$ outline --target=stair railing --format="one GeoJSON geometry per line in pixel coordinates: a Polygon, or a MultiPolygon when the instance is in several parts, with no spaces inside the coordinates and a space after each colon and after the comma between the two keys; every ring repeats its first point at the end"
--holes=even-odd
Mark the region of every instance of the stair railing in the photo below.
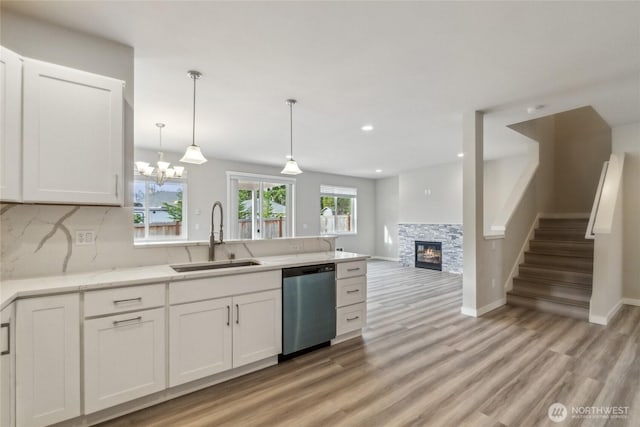
{"type": "Polygon", "coordinates": [[[608,168],[609,161],[605,161],[603,165],[596,193],[594,200],[587,227],[585,235],[585,239],[595,239],[595,234],[593,231],[593,229],[597,215],[602,195],[602,191],[608,168]]]}
{"type": "Polygon", "coordinates": [[[596,194],[585,236],[588,239],[594,239],[597,234],[610,234],[612,226],[616,203],[622,180],[623,167],[625,158],[625,154],[611,154],[609,161],[604,162],[596,194]]]}

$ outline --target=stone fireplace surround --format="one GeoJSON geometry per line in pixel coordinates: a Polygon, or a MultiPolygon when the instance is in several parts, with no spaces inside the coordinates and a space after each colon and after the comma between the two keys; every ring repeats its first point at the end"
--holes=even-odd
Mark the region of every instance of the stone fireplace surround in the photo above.
{"type": "Polygon", "coordinates": [[[442,242],[442,272],[463,273],[463,250],[462,246],[463,238],[463,228],[462,224],[432,224],[400,223],[398,226],[399,257],[401,265],[413,267],[415,259],[415,241],[418,240],[442,242]]]}

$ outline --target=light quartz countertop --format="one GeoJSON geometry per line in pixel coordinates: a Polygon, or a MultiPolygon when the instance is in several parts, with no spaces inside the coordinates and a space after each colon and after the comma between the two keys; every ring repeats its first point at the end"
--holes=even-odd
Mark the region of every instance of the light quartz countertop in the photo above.
{"type": "MultiPolygon", "coordinates": [[[[110,288],[200,278],[244,274],[300,266],[327,263],[336,263],[368,259],[368,255],[346,252],[336,251],[330,252],[299,253],[265,257],[259,257],[250,259],[260,264],[254,266],[238,267],[178,273],[167,264],[83,273],[40,277],[3,281],[0,285],[0,310],[18,298],[41,296],[54,294],[110,288]]],[[[245,259],[238,259],[233,262],[247,261],[245,259]]]]}

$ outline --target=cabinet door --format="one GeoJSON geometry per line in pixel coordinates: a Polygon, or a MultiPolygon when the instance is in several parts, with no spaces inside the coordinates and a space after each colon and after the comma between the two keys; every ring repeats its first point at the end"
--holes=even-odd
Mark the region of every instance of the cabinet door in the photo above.
{"type": "Polygon", "coordinates": [[[27,202],[122,205],[123,158],[123,83],[117,80],[35,60],[24,59],[23,109],[23,199],[27,202]]]}
{"type": "Polygon", "coordinates": [[[8,305],[0,314],[0,412],[0,426],[15,427],[15,414],[14,410],[15,406],[15,335],[14,324],[13,305],[8,305]]]}
{"type": "Polygon", "coordinates": [[[75,417],[80,415],[80,349],[79,294],[68,294],[57,296],[25,299],[17,301],[16,324],[16,425],[23,427],[32,426],[44,426],[75,417]]]}
{"type": "Polygon", "coordinates": [[[21,130],[22,104],[22,60],[17,54],[0,46],[0,201],[21,201],[21,182],[22,177],[21,158],[22,137],[21,130]]]}
{"type": "Polygon", "coordinates": [[[231,369],[232,365],[232,351],[231,298],[225,298],[174,306],[170,307],[170,385],[174,386],[231,369]]]}
{"type": "Polygon", "coordinates": [[[233,364],[234,368],[267,358],[279,354],[281,350],[282,323],[281,290],[274,290],[233,297],[233,315],[234,319],[233,330],[233,364]]]}
{"type": "Polygon", "coordinates": [[[165,389],[165,323],[164,308],[151,310],[87,320],[85,322],[84,341],[85,355],[84,363],[85,369],[85,413],[90,413],[165,389]]]}

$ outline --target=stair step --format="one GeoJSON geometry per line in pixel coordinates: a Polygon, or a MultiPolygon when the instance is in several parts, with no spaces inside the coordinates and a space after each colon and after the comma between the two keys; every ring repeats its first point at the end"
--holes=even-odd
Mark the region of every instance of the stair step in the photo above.
{"type": "Polygon", "coordinates": [[[535,231],[535,240],[552,240],[575,241],[586,241],[585,237],[586,229],[578,229],[544,228],[537,228],[535,231]]]}
{"type": "Polygon", "coordinates": [[[560,269],[568,271],[576,271],[590,273],[593,271],[593,258],[575,257],[571,256],[542,254],[529,251],[525,251],[525,263],[545,267],[560,269]]]}
{"type": "Polygon", "coordinates": [[[517,293],[528,293],[543,297],[547,296],[571,299],[586,302],[590,301],[592,290],[591,286],[573,284],[543,279],[533,279],[529,278],[515,277],[513,280],[513,291],[517,293]]]}
{"type": "Polygon", "coordinates": [[[589,219],[587,218],[540,218],[539,223],[539,228],[560,228],[565,229],[569,228],[586,229],[589,219]]]}
{"type": "Polygon", "coordinates": [[[588,320],[589,316],[589,303],[570,299],[547,296],[543,297],[524,292],[511,291],[507,293],[507,304],[514,306],[519,306],[550,313],[574,318],[584,320],[588,320]]]}
{"type": "Polygon", "coordinates": [[[552,268],[524,263],[519,265],[519,277],[523,278],[538,279],[545,279],[558,282],[580,285],[592,286],[593,279],[592,272],[569,271],[558,268],[552,268]]]}
{"type": "Polygon", "coordinates": [[[583,242],[577,241],[547,240],[538,240],[534,239],[530,241],[530,252],[543,253],[555,255],[573,255],[583,257],[588,257],[593,258],[594,245],[592,240],[587,240],[583,242]]]}

